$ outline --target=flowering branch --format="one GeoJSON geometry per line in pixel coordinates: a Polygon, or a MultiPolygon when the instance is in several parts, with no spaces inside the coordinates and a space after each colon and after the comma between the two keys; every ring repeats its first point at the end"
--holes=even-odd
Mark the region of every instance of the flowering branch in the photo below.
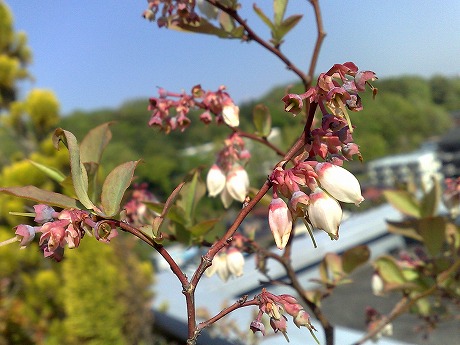
{"type": "Polygon", "coordinates": [[[383,316],[373,328],[362,338],[358,341],[351,345],[362,345],[367,341],[376,337],[381,333],[384,328],[394,320],[405,313],[420,300],[431,295],[436,292],[438,286],[434,285],[429,289],[421,293],[414,297],[405,296],[395,305],[391,311],[388,316],[383,316]]]}
{"type": "Polygon", "coordinates": [[[205,328],[211,325],[225,316],[229,314],[235,310],[249,306],[257,305],[260,303],[257,296],[250,300],[247,300],[248,296],[244,295],[240,299],[230,306],[224,309],[217,314],[213,317],[209,319],[198,324],[196,328],[196,336],[205,328]]]}

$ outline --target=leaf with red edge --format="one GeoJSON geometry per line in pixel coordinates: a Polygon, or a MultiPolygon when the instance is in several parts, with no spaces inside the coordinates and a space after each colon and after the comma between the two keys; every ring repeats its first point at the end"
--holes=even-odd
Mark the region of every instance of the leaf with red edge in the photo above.
{"type": "Polygon", "coordinates": [[[34,201],[52,206],[55,206],[63,208],[78,208],[77,200],[61,194],[45,190],[40,189],[34,186],[20,186],[16,187],[12,187],[0,188],[0,192],[4,193],[25,199],[34,201]]]}
{"type": "Polygon", "coordinates": [[[83,163],[93,162],[99,164],[102,156],[102,154],[112,137],[112,134],[109,127],[114,122],[108,122],[94,128],[88,132],[89,133],[85,136],[80,145],[80,158],[83,163]]]}
{"type": "Polygon", "coordinates": [[[88,195],[88,178],[86,169],[80,159],[80,152],[78,143],[75,137],[71,132],[58,128],[53,135],[53,142],[56,148],[59,149],[59,142],[61,141],[65,144],[69,151],[71,172],[74,189],[79,201],[88,209],[93,209],[98,211],[97,207],[93,204],[88,195]]]}
{"type": "Polygon", "coordinates": [[[102,187],[101,202],[105,215],[109,217],[116,215],[120,210],[120,204],[127,189],[131,184],[135,169],[139,161],[130,161],[118,166],[113,170],[109,174],[106,178],[102,187]]]}

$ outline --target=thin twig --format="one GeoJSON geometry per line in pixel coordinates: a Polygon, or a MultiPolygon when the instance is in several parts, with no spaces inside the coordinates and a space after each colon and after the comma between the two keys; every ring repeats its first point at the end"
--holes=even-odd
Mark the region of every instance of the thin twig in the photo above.
{"type": "Polygon", "coordinates": [[[219,1],[213,0],[205,0],[212,5],[218,8],[229,15],[244,28],[247,34],[248,39],[252,40],[256,42],[273,54],[279,58],[285,64],[287,68],[295,73],[301,80],[305,88],[307,90],[311,82],[311,78],[307,75],[294,64],[278,49],[263,39],[253,31],[251,27],[247,23],[247,21],[241,18],[237,11],[231,8],[228,8],[220,3],[219,1]]]}
{"type": "Polygon", "coordinates": [[[321,12],[319,5],[319,0],[308,0],[311,4],[313,6],[316,20],[317,28],[317,37],[315,45],[311,59],[310,64],[308,75],[310,82],[313,78],[320,52],[322,43],[326,35],[324,30],[321,12]]]}

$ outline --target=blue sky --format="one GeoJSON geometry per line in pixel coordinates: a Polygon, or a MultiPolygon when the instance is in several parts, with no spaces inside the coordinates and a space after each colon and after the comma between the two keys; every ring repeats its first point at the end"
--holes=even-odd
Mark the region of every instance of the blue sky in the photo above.
{"type": "MultiPolygon", "coordinates": [[[[174,91],[187,90],[199,82],[205,89],[215,89],[220,85],[226,85],[230,94],[239,102],[262,95],[274,86],[296,81],[295,76],[279,61],[254,43],[224,40],[211,36],[180,33],[158,28],[155,24],[146,21],[140,16],[148,3],[144,0],[57,1],[53,0],[6,0],[13,13],[16,29],[26,31],[34,54],[34,61],[31,69],[36,81],[23,89],[24,94],[31,86],[51,89],[57,94],[64,114],[76,109],[89,110],[104,107],[116,107],[129,99],[156,95],[158,86],[174,91]]],[[[353,61],[362,69],[371,69],[381,77],[404,74],[460,76],[460,0],[433,1],[395,0],[357,0],[341,1],[325,0],[320,2],[327,35],[321,51],[317,72],[326,70],[335,63],[353,61]]],[[[288,8],[289,12],[303,11],[306,15],[298,27],[287,36],[283,50],[300,68],[307,69],[316,33],[311,6],[304,0],[292,0],[288,8]]],[[[265,38],[269,38],[269,32],[252,12],[252,1],[241,0],[244,15],[265,38]]],[[[261,6],[271,11],[271,0],[260,0],[261,6]]]]}

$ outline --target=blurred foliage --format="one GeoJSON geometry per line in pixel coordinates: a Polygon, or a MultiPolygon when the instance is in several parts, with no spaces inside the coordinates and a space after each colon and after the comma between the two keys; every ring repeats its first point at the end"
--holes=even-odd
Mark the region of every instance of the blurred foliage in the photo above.
{"type": "Polygon", "coordinates": [[[0,0],[0,89],[0,111],[6,108],[11,102],[15,100],[17,91],[16,86],[17,82],[30,77],[26,67],[31,61],[31,51],[27,44],[27,37],[25,33],[21,32],[15,32],[13,26],[13,17],[11,12],[4,2],[0,0]]]}
{"type": "MultiPolygon", "coordinates": [[[[120,236],[109,246],[87,237],[79,250],[69,250],[63,262],[59,264],[44,258],[38,242],[21,251],[17,243],[0,248],[0,344],[129,344],[151,344],[151,323],[149,302],[152,298],[151,287],[153,276],[152,267],[145,254],[143,261],[139,257],[137,241],[130,237],[120,236]]],[[[31,52],[27,45],[26,34],[14,32],[12,15],[4,2],[0,0],[0,139],[0,186],[21,186],[32,185],[50,191],[66,193],[69,187],[53,181],[33,165],[31,161],[69,174],[69,152],[64,149],[57,151],[53,146],[51,135],[60,120],[59,102],[53,92],[48,90],[34,89],[22,99],[17,99],[17,82],[29,77],[27,67],[31,60],[31,52]]],[[[28,223],[31,219],[10,215],[9,211],[26,212],[31,211],[32,203],[3,194],[0,197],[0,243],[14,236],[14,226],[21,223],[28,223]]]]}
{"type": "Polygon", "coordinates": [[[378,292],[382,295],[389,292],[400,292],[406,305],[401,304],[401,308],[406,308],[426,323],[424,328],[428,335],[440,321],[448,319],[458,319],[460,295],[460,260],[458,254],[460,250],[460,228],[455,222],[455,213],[438,214],[442,194],[440,182],[433,179],[433,184],[431,188],[426,190],[420,195],[412,185],[404,190],[386,190],[385,196],[388,202],[405,216],[402,221],[387,221],[389,231],[405,237],[411,245],[398,259],[387,255],[377,258],[373,263],[376,274],[381,278],[381,287],[378,292]]]}

